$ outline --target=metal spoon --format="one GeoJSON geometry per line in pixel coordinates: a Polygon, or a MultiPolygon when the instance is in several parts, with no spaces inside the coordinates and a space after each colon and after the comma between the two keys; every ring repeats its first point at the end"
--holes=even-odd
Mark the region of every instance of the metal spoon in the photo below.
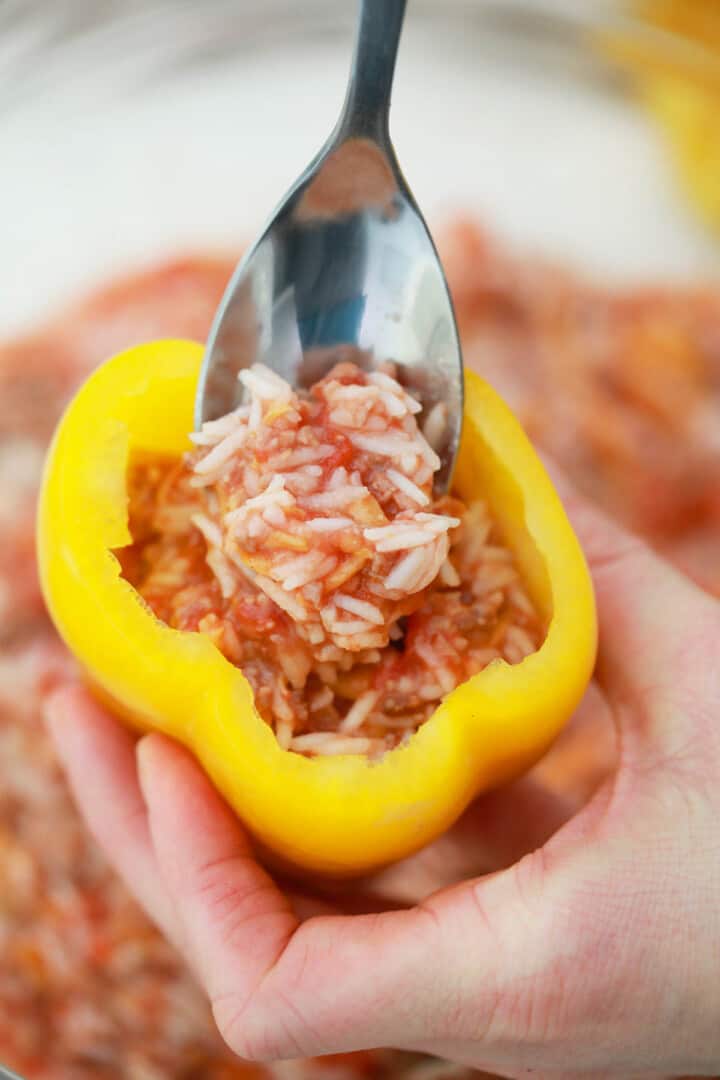
{"type": "Polygon", "coordinates": [[[241,261],[230,282],[211,329],[196,401],[196,425],[229,412],[241,399],[238,370],[258,361],[268,365],[297,388],[307,388],[341,359],[351,359],[369,369],[389,360],[398,365],[398,378],[424,405],[420,423],[432,411],[433,442],[443,462],[436,478],[436,492],[444,492],[449,485],[461,433],[463,392],[462,360],[452,305],[442,267],[425,223],[399,167],[387,127],[391,90],[406,0],[361,0],[359,26],[347,92],[341,116],[327,143],[286,196],[260,238],[241,261]]]}

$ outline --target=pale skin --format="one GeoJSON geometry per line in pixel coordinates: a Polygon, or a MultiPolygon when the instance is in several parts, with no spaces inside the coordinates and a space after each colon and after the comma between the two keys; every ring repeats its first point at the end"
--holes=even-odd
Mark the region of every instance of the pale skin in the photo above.
{"type": "Polygon", "coordinates": [[[413,859],[351,887],[300,892],[275,880],[256,862],[248,837],[186,750],[155,733],[137,741],[78,687],[63,687],[48,702],[48,721],[77,802],[107,856],[154,921],[184,954],[211,1000],[217,1026],[233,1051],[252,1060],[273,1060],[383,1046],[428,1051],[502,1076],[603,1077],[714,1075],[720,1074],[720,604],[570,493],[566,504],[591,566],[598,600],[601,643],[595,687],[584,708],[611,715],[618,738],[617,765],[583,807],[529,778],[479,801],[451,833],[413,859]]]}

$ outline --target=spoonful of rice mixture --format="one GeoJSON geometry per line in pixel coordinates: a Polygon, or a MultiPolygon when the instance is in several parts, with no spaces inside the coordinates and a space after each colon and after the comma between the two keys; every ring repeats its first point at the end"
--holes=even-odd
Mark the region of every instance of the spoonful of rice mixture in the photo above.
{"type": "MultiPolygon", "coordinates": [[[[339,350],[351,350],[353,359],[367,371],[382,374],[383,363],[393,360],[396,380],[412,394],[415,412],[432,421],[438,464],[431,469],[432,486],[437,493],[448,490],[461,432],[463,393],[462,362],[454,315],[443,270],[426,225],[397,162],[388,127],[391,87],[407,0],[362,0],[356,45],[345,102],[337,124],[327,143],[287,194],[266,229],[238,266],[215,318],[208,344],[196,402],[196,424],[219,420],[238,404],[243,386],[237,372],[260,362],[299,391],[319,381],[337,362],[339,350]]],[[[430,488],[424,474],[414,485],[429,498],[430,488]]],[[[375,393],[383,392],[382,381],[369,384],[375,393]]],[[[346,409],[354,398],[351,393],[342,400],[346,409]]],[[[282,510],[283,496],[272,503],[282,510]]],[[[415,575],[421,581],[419,555],[415,575]]],[[[438,557],[445,541],[437,540],[438,557]]]]}
{"type": "Polygon", "coordinates": [[[195,450],[180,461],[137,461],[130,472],[130,547],[118,553],[126,576],[160,618],[174,628],[205,633],[252,684],[256,711],[272,726],[281,747],[304,754],[381,754],[411,736],[454,688],[496,659],[517,664],[540,646],[544,631],[515,566],[481,501],[468,507],[448,493],[461,429],[464,378],[454,316],[445,279],[428,230],[399,169],[388,132],[389,98],[406,0],[362,0],[354,61],[342,115],[328,143],[291,191],[232,279],[211,331],[196,401],[195,450]]]}

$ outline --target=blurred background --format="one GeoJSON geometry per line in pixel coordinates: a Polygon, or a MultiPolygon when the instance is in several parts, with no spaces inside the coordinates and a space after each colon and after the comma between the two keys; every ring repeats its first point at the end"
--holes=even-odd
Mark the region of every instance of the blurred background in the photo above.
{"type": "MultiPolygon", "coordinates": [[[[80,378],[111,352],[154,335],[204,337],[234,260],[329,133],[342,100],[356,13],[353,0],[0,0],[0,480],[0,1060],[33,1080],[216,1078],[265,1074],[233,1063],[216,1038],[201,995],[104,865],[71,808],[40,724],[41,696],[69,667],[45,619],[34,570],[34,501],[45,446],[64,402],[80,378]]],[[[487,374],[517,409],[533,438],[561,460],[578,484],[714,592],[720,587],[720,8],[710,0],[411,0],[394,90],[392,128],[400,161],[445,257],[468,363],[487,374]]],[[[577,723],[539,768],[538,777],[582,802],[612,763],[612,738],[577,723]]],[[[351,1059],[277,1065],[277,1078],[411,1077],[428,1080],[465,1074],[437,1062],[380,1052],[351,1059]]]]}
{"type": "MultiPolygon", "coordinates": [[[[199,5],[188,0],[5,0],[0,7],[0,130],[4,198],[0,324],[10,331],[102,274],[193,245],[236,250],[262,221],[329,132],[343,97],[355,2],[211,0],[199,5]]],[[[625,281],[649,275],[685,279],[719,270],[718,248],[679,195],[662,134],[637,106],[635,77],[663,62],[686,71],[715,59],[669,30],[632,22],[627,4],[578,0],[412,0],[397,72],[392,125],[400,160],[426,213],[435,223],[461,207],[479,213],[507,238],[625,281]],[[627,51],[610,60],[611,35],[627,36],[627,51]]],[[[662,5],[669,28],[671,11],[716,6],[690,1],[662,5]]]]}

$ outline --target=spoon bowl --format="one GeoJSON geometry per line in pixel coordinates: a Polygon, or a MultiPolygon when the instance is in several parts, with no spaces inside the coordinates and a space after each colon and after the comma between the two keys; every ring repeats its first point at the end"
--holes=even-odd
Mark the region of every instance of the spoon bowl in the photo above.
{"type": "Polygon", "coordinates": [[[260,361],[300,390],[311,386],[340,360],[351,360],[370,371],[391,360],[397,367],[397,378],[423,406],[422,421],[442,463],[435,482],[437,494],[448,489],[461,431],[463,395],[462,360],[453,309],[442,267],[427,226],[398,165],[388,130],[389,99],[406,0],[362,0],[360,22],[349,86],[341,118],[327,143],[282,201],[264,232],[238,265],[216,316],[207,346],[196,404],[196,424],[219,417],[239,404],[243,391],[236,377],[241,369],[260,361]]]}

